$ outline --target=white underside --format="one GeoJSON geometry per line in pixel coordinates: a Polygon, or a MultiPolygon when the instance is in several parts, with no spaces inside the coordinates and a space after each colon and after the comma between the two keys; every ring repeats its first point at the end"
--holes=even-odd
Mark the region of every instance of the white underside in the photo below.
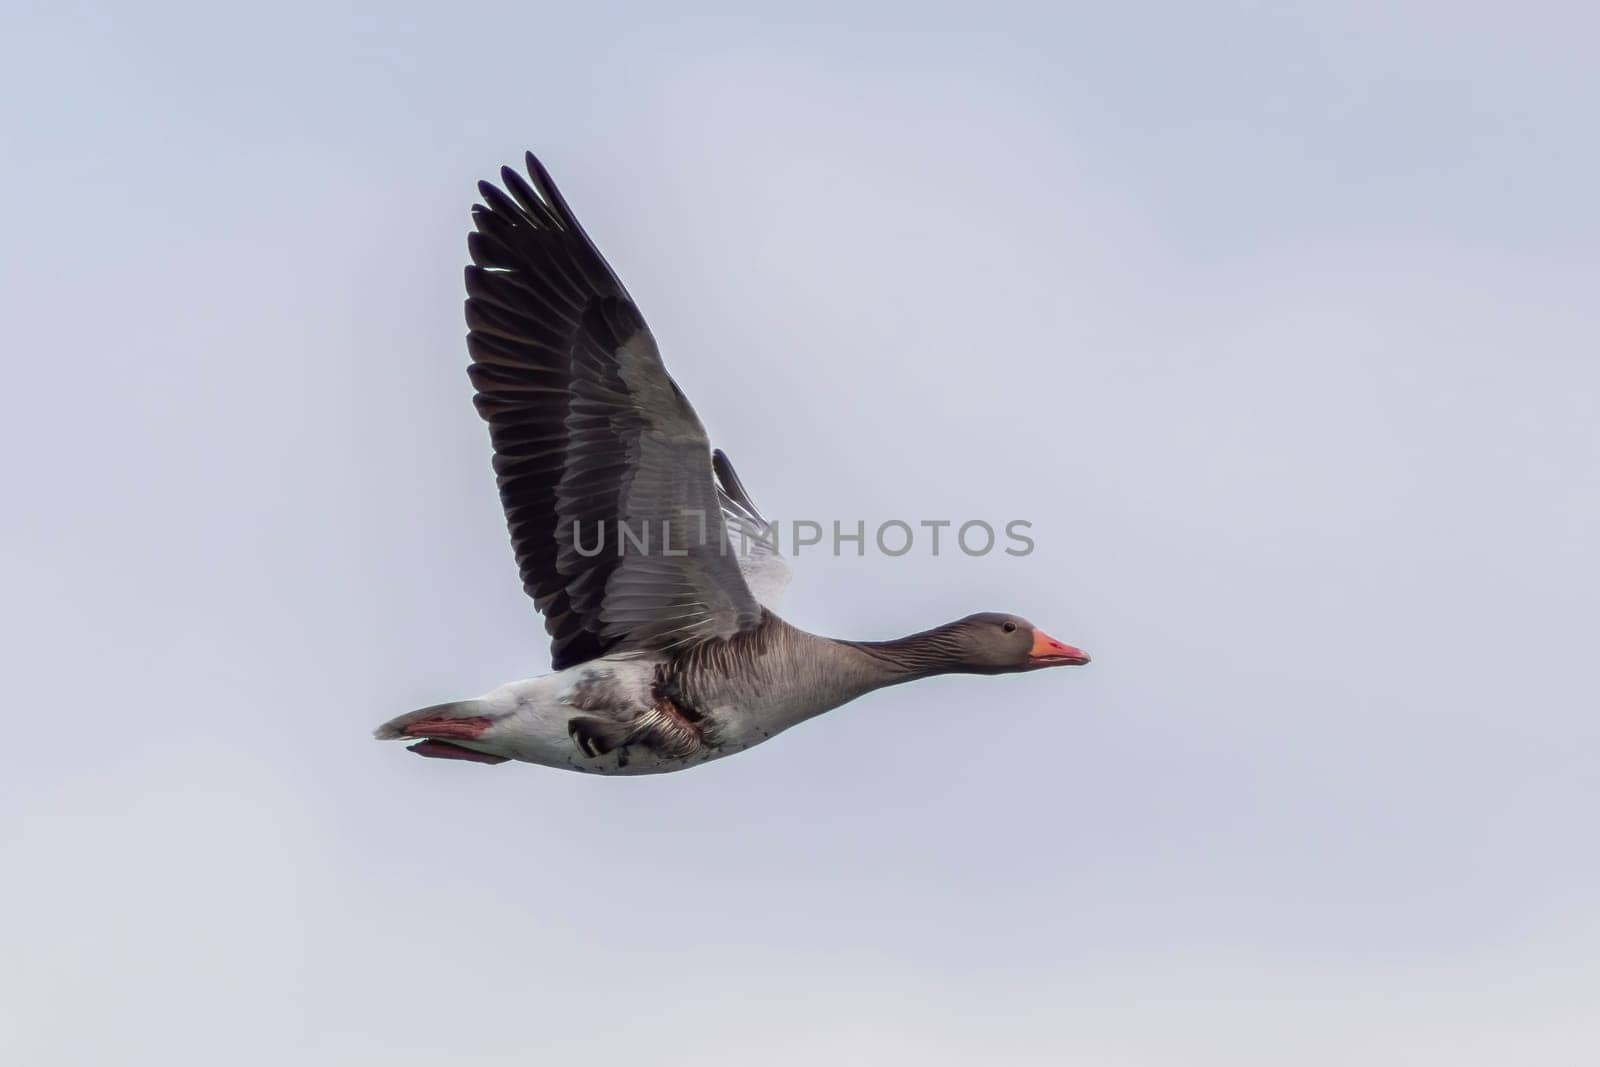
{"type": "Polygon", "coordinates": [[[602,658],[544,676],[507,683],[473,701],[458,703],[459,715],[490,718],[492,726],[475,741],[452,739],[452,743],[477,751],[551,767],[607,775],[653,774],[675,771],[740,751],[784,728],[772,714],[761,714],[762,709],[702,709],[709,720],[717,725],[718,745],[681,758],[663,759],[642,746],[629,746],[626,751],[591,757],[578,747],[569,733],[569,721],[576,716],[596,716],[626,721],[648,712],[656,703],[652,688],[658,661],[654,656],[625,655],[602,658]],[[580,686],[607,679],[611,682],[618,699],[605,709],[574,706],[580,686]]]}

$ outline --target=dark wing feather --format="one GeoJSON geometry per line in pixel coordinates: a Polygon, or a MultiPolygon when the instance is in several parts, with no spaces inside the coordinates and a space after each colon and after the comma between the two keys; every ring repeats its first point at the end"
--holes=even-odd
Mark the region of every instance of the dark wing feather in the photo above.
{"type": "Polygon", "coordinates": [[[490,426],[498,484],[525,590],[545,617],[557,670],[612,651],[672,647],[733,634],[756,625],[760,612],[727,542],[706,432],[685,396],[666,372],[653,338],[627,292],[584,233],[544,168],[528,154],[529,182],[507,167],[501,173],[504,190],[482,182],[468,243],[473,265],[466,268],[468,343],[476,407],[490,426]],[[618,537],[619,520],[633,536],[618,537]]]}

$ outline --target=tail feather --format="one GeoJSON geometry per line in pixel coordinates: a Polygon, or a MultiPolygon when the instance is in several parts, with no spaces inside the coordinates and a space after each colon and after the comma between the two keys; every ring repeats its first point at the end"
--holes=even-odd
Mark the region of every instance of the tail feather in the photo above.
{"type": "Polygon", "coordinates": [[[408,746],[408,750],[424,757],[465,761],[493,765],[507,762],[509,757],[482,752],[441,740],[427,739],[408,746]]]}
{"type": "Polygon", "coordinates": [[[482,733],[493,721],[488,702],[480,698],[439,704],[413,711],[395,718],[379,726],[374,732],[374,737],[380,740],[391,740],[412,737],[436,737],[469,739],[482,733]]]}

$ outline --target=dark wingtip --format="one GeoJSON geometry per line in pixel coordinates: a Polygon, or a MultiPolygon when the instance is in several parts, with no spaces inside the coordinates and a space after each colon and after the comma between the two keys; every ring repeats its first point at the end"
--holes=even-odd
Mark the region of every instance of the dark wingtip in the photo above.
{"type": "Polygon", "coordinates": [[[551,203],[552,208],[568,222],[572,222],[571,214],[548,171],[532,152],[528,150],[525,154],[525,162],[529,177],[542,197],[551,203]]]}

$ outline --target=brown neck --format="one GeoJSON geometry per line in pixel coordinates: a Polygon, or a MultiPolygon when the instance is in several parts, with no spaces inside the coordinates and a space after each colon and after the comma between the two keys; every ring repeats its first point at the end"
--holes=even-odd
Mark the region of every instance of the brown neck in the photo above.
{"type": "Polygon", "coordinates": [[[962,664],[965,648],[953,626],[947,625],[889,641],[871,642],[842,641],[838,643],[861,651],[886,674],[885,685],[964,670],[962,664]]]}

